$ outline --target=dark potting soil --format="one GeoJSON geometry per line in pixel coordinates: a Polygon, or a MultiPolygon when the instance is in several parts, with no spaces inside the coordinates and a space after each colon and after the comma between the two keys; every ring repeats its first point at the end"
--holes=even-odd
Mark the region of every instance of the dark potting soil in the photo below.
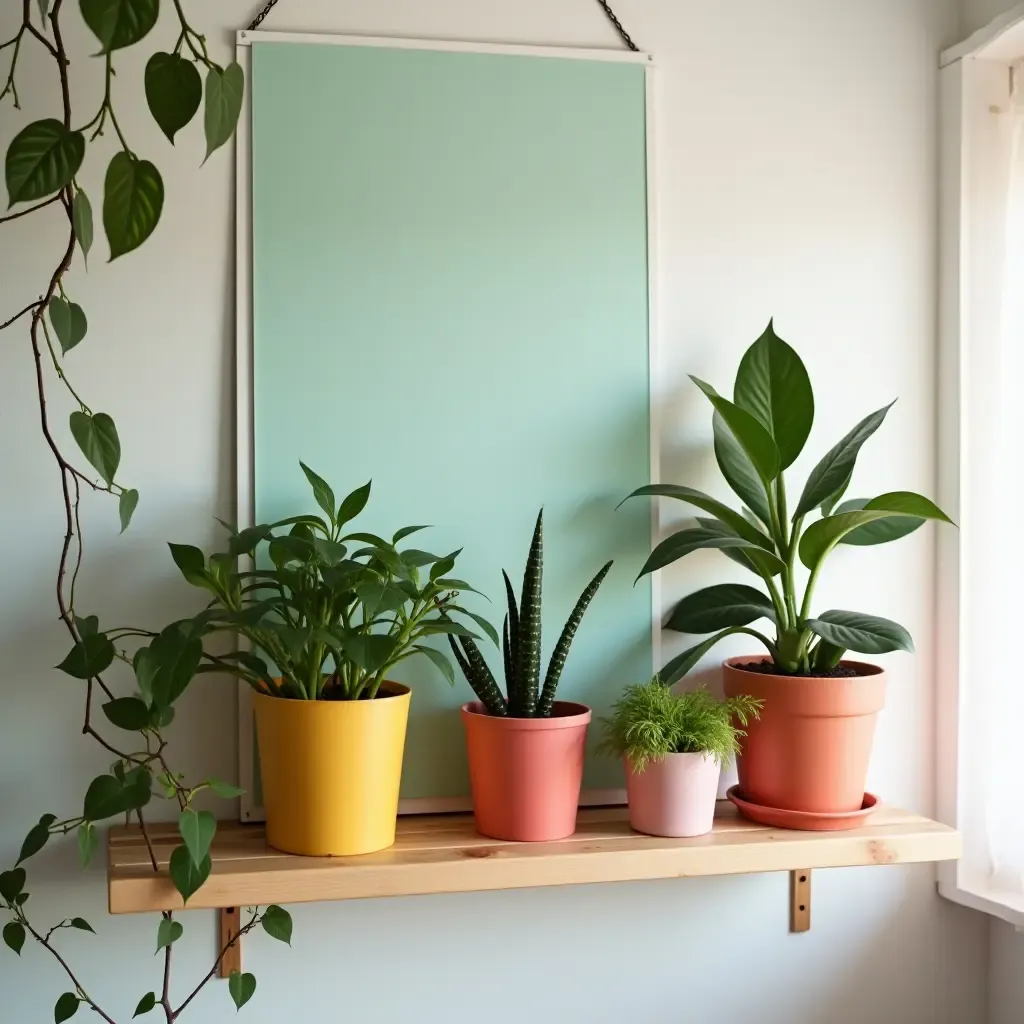
{"type": "MultiPolygon", "coordinates": [[[[862,675],[853,666],[845,665],[840,665],[831,669],[811,671],[804,673],[794,673],[793,678],[852,678],[862,675]]],[[[771,660],[767,660],[734,665],[738,669],[749,672],[773,675],[783,675],[771,660]]]]}

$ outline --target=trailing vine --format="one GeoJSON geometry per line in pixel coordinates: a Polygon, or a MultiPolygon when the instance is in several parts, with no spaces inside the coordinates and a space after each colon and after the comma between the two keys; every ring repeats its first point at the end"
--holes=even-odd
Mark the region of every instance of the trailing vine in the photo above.
{"type": "MultiPolygon", "coordinates": [[[[106,170],[101,216],[111,260],[130,254],[150,237],[161,219],[165,190],[158,168],[133,150],[115,110],[116,55],[145,38],[160,18],[160,0],[78,0],[79,14],[99,42],[105,89],[99,108],[86,120],[76,119],[69,80],[65,0],[19,0],[22,18],[14,36],[0,43],[0,57],[11,55],[0,98],[22,109],[16,81],[20,63],[33,48],[52,61],[61,88],[59,115],[27,124],[6,147],[5,176],[11,211],[0,218],[0,225],[25,217],[61,216],[66,222],[66,239],[40,295],[0,324],[0,332],[25,324],[34,367],[40,426],[59,478],[64,511],[64,526],[55,584],[57,612],[73,646],[59,668],[82,683],[83,731],[114,759],[109,772],[92,780],[85,793],[81,812],[64,818],[47,812],[29,830],[14,868],[0,874],[0,908],[10,917],[2,932],[5,944],[19,956],[30,939],[56,961],[71,987],[56,1000],[53,1019],[59,1024],[85,1006],[109,1024],[116,1019],[97,1003],[58,947],[64,930],[94,931],[88,922],[76,916],[46,928],[31,917],[25,864],[54,837],[76,833],[80,861],[87,866],[100,843],[96,825],[120,817],[138,824],[154,873],[162,868],[146,824],[153,795],[175,805],[181,842],[171,853],[168,870],[184,902],[202,886],[211,871],[210,850],[217,824],[211,812],[195,808],[196,797],[209,790],[222,797],[238,796],[238,789],[213,779],[190,783],[170,766],[165,731],[174,718],[174,705],[202,665],[217,662],[202,651],[202,638],[188,621],[169,625],[159,633],[128,627],[101,629],[97,617],[79,613],[75,591],[84,560],[80,508],[84,493],[101,493],[117,499],[122,532],[129,528],[140,494],[120,481],[121,442],[112,416],[90,407],[71,381],[65,357],[88,336],[88,317],[74,298],[73,264],[77,250],[86,262],[95,240],[93,204],[77,178],[94,142],[110,131],[119,145],[106,170]],[[64,388],[73,408],[67,424],[78,451],[68,452],[56,435],[50,401],[53,386],[64,388]],[[120,696],[108,673],[117,661],[133,673],[133,694],[120,696]],[[133,739],[108,738],[109,726],[133,739]]],[[[179,31],[174,51],[153,53],[146,66],[144,88],[149,110],[169,141],[203,109],[207,159],[232,137],[241,111],[245,77],[237,63],[222,66],[211,58],[205,37],[189,22],[182,0],[171,0],[179,31]]],[[[254,907],[246,924],[182,1001],[172,999],[172,955],[184,928],[169,911],[158,922],[156,948],[161,954],[162,975],[156,987],[139,998],[134,1016],[158,1011],[168,1024],[177,1020],[214,976],[229,946],[259,925],[274,938],[290,943],[292,924],[286,910],[254,907]]],[[[229,980],[230,995],[239,1009],[254,995],[255,977],[235,972],[229,980]]]]}

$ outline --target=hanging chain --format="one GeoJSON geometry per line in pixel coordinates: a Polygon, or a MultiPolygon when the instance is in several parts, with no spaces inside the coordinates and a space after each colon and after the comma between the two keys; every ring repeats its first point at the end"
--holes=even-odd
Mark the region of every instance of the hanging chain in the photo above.
{"type": "MultiPolygon", "coordinates": [[[[638,52],[638,48],[611,7],[607,0],[597,0],[625,44],[632,52],[638,52]]],[[[250,31],[257,29],[280,0],[269,0],[265,7],[248,27],[250,31]]]]}
{"type": "Polygon", "coordinates": [[[628,49],[634,52],[638,52],[638,48],[607,1],[608,0],[597,0],[607,16],[615,28],[628,49]]]}
{"type": "Polygon", "coordinates": [[[264,20],[277,4],[280,0],[269,0],[265,7],[248,27],[248,30],[254,30],[259,27],[264,20]]]}

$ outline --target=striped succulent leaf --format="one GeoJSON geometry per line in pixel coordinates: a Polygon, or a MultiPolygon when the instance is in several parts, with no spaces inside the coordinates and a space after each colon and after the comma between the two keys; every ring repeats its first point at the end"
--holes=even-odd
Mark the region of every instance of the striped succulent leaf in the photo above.
{"type": "Polygon", "coordinates": [[[472,639],[460,637],[461,649],[453,636],[449,635],[448,640],[456,660],[461,670],[474,692],[487,709],[489,714],[498,717],[504,717],[507,713],[506,702],[489,668],[472,639]]]}
{"type": "Polygon", "coordinates": [[[519,689],[516,674],[516,668],[518,660],[519,626],[519,616],[515,593],[507,573],[502,570],[505,585],[508,609],[507,617],[508,633],[508,653],[505,660],[505,668],[506,690],[509,706],[517,706],[519,702],[519,689]]]}
{"type": "Polygon", "coordinates": [[[506,689],[509,689],[509,681],[513,676],[514,671],[513,667],[512,652],[510,641],[509,626],[509,617],[506,615],[503,625],[502,645],[504,669],[506,682],[506,689]]]}
{"type": "Polygon", "coordinates": [[[543,508],[538,515],[524,575],[522,593],[519,605],[519,623],[516,666],[517,689],[515,705],[510,708],[513,714],[533,718],[536,714],[539,691],[541,644],[541,619],[543,556],[543,508]]]}
{"type": "Polygon", "coordinates": [[[550,717],[557,688],[571,645],[585,613],[613,564],[610,560],[602,568],[584,590],[565,625],[550,659],[541,695],[536,712],[537,717],[550,717]]]}

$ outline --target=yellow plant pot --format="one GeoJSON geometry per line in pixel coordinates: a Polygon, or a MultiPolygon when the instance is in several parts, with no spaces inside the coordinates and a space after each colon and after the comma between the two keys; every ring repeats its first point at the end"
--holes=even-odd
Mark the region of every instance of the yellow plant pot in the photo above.
{"type": "Polygon", "coordinates": [[[369,853],[390,847],[394,842],[406,729],[410,702],[410,688],[385,681],[376,699],[355,701],[313,701],[284,699],[256,693],[254,699],[268,844],[281,851],[305,856],[347,856],[369,853]]]}

